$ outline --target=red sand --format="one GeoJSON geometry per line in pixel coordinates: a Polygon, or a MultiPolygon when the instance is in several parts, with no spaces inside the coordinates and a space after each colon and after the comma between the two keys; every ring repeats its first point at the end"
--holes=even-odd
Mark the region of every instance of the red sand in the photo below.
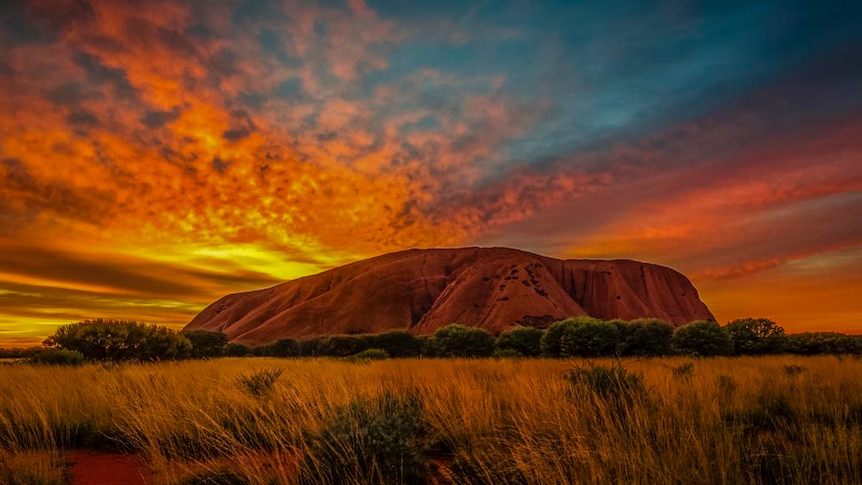
{"type": "Polygon", "coordinates": [[[556,320],[572,316],[587,315],[603,319],[659,318],[678,327],[698,319],[715,319],[685,275],[666,267],[629,260],[561,260],[506,248],[463,248],[452,249],[409,250],[380,256],[281,284],[271,288],[223,297],[199,313],[186,329],[224,332],[231,341],[253,345],[271,342],[281,338],[301,338],[331,334],[377,333],[395,329],[406,329],[417,334],[429,334],[450,323],[456,322],[498,333],[519,325],[543,327],[556,320]]]}
{"type": "Polygon", "coordinates": [[[66,457],[71,466],[68,473],[70,485],[151,485],[149,468],[141,457],[123,454],[78,450],[67,452],[66,457]]]}

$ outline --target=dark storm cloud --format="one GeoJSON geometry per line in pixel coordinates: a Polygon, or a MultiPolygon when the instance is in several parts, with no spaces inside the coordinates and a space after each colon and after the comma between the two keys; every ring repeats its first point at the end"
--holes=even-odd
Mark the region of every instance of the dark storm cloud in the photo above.
{"type": "Polygon", "coordinates": [[[47,21],[41,19],[29,8],[25,0],[8,0],[0,3],[0,39],[6,47],[15,47],[35,43],[47,43],[55,41],[59,35],[47,21]]]}
{"type": "Polygon", "coordinates": [[[251,135],[252,131],[246,128],[239,128],[235,129],[227,130],[221,135],[225,140],[232,141],[237,141],[246,138],[251,135]]]}
{"type": "Polygon", "coordinates": [[[230,114],[232,128],[223,132],[222,134],[222,138],[228,141],[238,141],[248,137],[254,132],[255,128],[249,112],[245,110],[233,110],[230,114]]]}
{"type": "Polygon", "coordinates": [[[223,48],[212,55],[209,60],[209,64],[212,74],[217,77],[223,77],[235,75],[239,73],[237,66],[240,59],[238,54],[233,50],[229,48],[223,48]]]}
{"type": "Polygon", "coordinates": [[[77,128],[89,128],[98,126],[100,122],[98,117],[90,111],[82,110],[76,110],[69,113],[65,118],[67,123],[77,128]]]}
{"type": "Polygon", "coordinates": [[[103,64],[99,58],[89,54],[82,53],[77,56],[77,63],[85,70],[89,82],[98,85],[108,85],[111,89],[116,97],[122,100],[138,101],[140,93],[130,82],[124,69],[113,68],[103,64]]]}
{"type": "Polygon", "coordinates": [[[59,105],[65,105],[70,106],[79,104],[86,101],[97,101],[104,100],[105,96],[102,92],[90,85],[85,85],[80,82],[74,81],[69,81],[51,90],[47,94],[47,98],[52,102],[59,105]]]}
{"type": "Polygon", "coordinates": [[[233,164],[229,161],[225,161],[218,157],[213,159],[211,164],[214,170],[219,173],[222,174],[233,164]]]}
{"type": "Polygon", "coordinates": [[[91,222],[102,219],[106,214],[113,198],[111,194],[101,191],[81,192],[64,184],[45,182],[32,175],[25,164],[21,160],[14,158],[5,158],[0,163],[6,175],[1,180],[3,189],[0,194],[0,235],[12,235],[41,214],[53,214],[84,222],[91,222]]]}
{"type": "Polygon", "coordinates": [[[157,110],[151,111],[147,111],[140,119],[141,123],[152,129],[160,128],[165,125],[175,120],[180,116],[181,112],[180,108],[175,108],[170,111],[161,111],[157,110]]]}

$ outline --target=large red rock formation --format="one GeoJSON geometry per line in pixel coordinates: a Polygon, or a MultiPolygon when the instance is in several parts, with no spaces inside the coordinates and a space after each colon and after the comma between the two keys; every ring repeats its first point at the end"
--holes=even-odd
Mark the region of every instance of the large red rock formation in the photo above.
{"type": "Polygon", "coordinates": [[[383,255],[280,284],[271,288],[226,296],[207,307],[188,324],[187,329],[225,332],[232,341],[248,344],[261,344],[288,337],[301,338],[327,334],[376,333],[394,329],[406,329],[419,334],[428,334],[452,322],[479,327],[495,333],[520,325],[543,327],[554,321],[571,316],[587,315],[603,319],[654,317],[678,326],[697,320],[714,318],[690,282],[684,275],[666,267],[628,260],[561,260],[506,248],[464,248],[411,250],[383,255]]]}

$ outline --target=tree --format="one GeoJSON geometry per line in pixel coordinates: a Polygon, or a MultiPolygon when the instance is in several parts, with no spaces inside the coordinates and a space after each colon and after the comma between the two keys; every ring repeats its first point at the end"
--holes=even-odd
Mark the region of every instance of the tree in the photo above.
{"type": "Polygon", "coordinates": [[[786,339],[784,329],[773,321],[765,318],[746,318],[735,320],[729,323],[725,327],[733,343],[734,354],[741,355],[755,355],[780,353],[784,350],[786,339]]]}
{"type": "Polygon", "coordinates": [[[731,355],[733,348],[733,344],[727,331],[715,322],[702,320],[693,322],[677,329],[672,338],[672,348],[678,353],[697,356],[731,355]]]}
{"type": "Polygon", "coordinates": [[[43,342],[44,347],[78,351],[88,360],[107,361],[154,361],[186,358],[191,355],[192,344],[186,337],[166,328],[132,321],[124,321],[96,319],[76,323],[59,327],[52,336],[43,342]]]}
{"type": "Polygon", "coordinates": [[[369,347],[385,350],[392,358],[415,357],[420,355],[423,343],[422,340],[405,330],[395,330],[373,336],[369,347]]]}
{"type": "Polygon", "coordinates": [[[75,366],[82,365],[85,360],[84,355],[77,351],[61,349],[45,349],[27,358],[28,363],[39,365],[54,365],[75,366]]]}
{"type": "Polygon", "coordinates": [[[561,340],[563,335],[567,328],[589,322],[591,323],[600,322],[602,321],[591,317],[585,317],[574,317],[559,321],[552,324],[545,330],[541,340],[541,350],[543,355],[550,357],[562,357],[561,346],[561,340]]]}
{"type": "Polygon", "coordinates": [[[585,357],[594,357],[607,356],[615,354],[620,341],[620,335],[619,328],[616,322],[590,321],[582,321],[564,328],[560,341],[560,355],[564,357],[580,356],[585,357]]]}
{"type": "Polygon", "coordinates": [[[300,346],[298,340],[290,338],[284,338],[263,346],[256,347],[252,350],[254,355],[263,356],[281,357],[283,358],[300,356],[300,346]]]}
{"type": "Polygon", "coordinates": [[[816,355],[820,354],[843,355],[849,354],[854,355],[862,355],[862,335],[849,335],[831,332],[808,332],[804,333],[787,335],[785,350],[790,353],[801,355],[816,355]]]}
{"type": "Polygon", "coordinates": [[[224,346],[223,355],[229,357],[242,357],[248,355],[250,352],[250,348],[242,344],[236,343],[229,343],[224,346]]]}
{"type": "Polygon", "coordinates": [[[496,346],[499,351],[510,350],[522,356],[533,357],[541,355],[541,341],[544,331],[533,327],[516,327],[510,331],[502,334],[496,339],[496,346]]]}
{"type": "Polygon", "coordinates": [[[227,335],[220,332],[215,332],[200,330],[194,330],[190,331],[184,331],[180,333],[192,343],[192,358],[212,358],[221,356],[223,354],[225,347],[228,343],[227,335]]]}
{"type": "Polygon", "coordinates": [[[344,357],[352,355],[368,349],[368,341],[363,335],[331,335],[322,340],[321,355],[337,357],[344,357]]]}
{"type": "Polygon", "coordinates": [[[298,351],[298,355],[304,357],[312,357],[325,355],[323,352],[325,344],[326,338],[318,336],[307,339],[301,340],[298,343],[299,346],[298,351]]]}
{"type": "Polygon", "coordinates": [[[434,344],[440,356],[449,357],[489,357],[493,353],[494,347],[494,339],[489,333],[482,329],[469,327],[459,324],[453,323],[436,331],[433,337],[434,344]]]}
{"type": "Polygon", "coordinates": [[[655,319],[637,319],[629,322],[625,325],[620,327],[620,341],[619,354],[627,356],[657,356],[671,354],[671,342],[673,334],[673,327],[661,320],[655,319]]]}

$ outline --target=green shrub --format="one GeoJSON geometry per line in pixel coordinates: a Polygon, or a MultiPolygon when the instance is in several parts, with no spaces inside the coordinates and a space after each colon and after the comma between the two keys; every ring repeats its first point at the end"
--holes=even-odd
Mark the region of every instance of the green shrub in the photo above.
{"type": "Polygon", "coordinates": [[[403,330],[396,330],[372,336],[370,347],[385,350],[391,357],[395,358],[418,357],[421,353],[423,344],[423,340],[407,331],[403,330]]]}
{"type": "Polygon", "coordinates": [[[726,330],[713,321],[695,321],[676,330],[672,340],[672,347],[677,353],[695,356],[711,356],[730,355],[733,350],[733,344],[726,330]]]}
{"type": "Polygon", "coordinates": [[[275,383],[285,370],[281,369],[272,369],[270,370],[264,370],[255,372],[249,375],[241,374],[238,378],[238,384],[240,389],[257,398],[265,397],[273,393],[275,383]]]}
{"type": "Polygon", "coordinates": [[[494,350],[494,339],[489,333],[482,329],[470,327],[453,323],[436,331],[433,337],[434,343],[439,356],[450,357],[487,357],[491,356],[494,350]]]}
{"type": "Polygon", "coordinates": [[[831,332],[806,332],[808,333],[793,334],[789,335],[786,340],[785,349],[788,353],[803,355],[819,355],[823,354],[838,355],[862,355],[862,335],[849,335],[831,332]]]}
{"type": "Polygon", "coordinates": [[[423,357],[437,357],[441,356],[439,348],[436,341],[433,336],[429,336],[425,335],[420,337],[422,342],[422,349],[420,355],[423,357]]]}
{"type": "Polygon", "coordinates": [[[603,321],[590,317],[574,317],[556,322],[552,324],[545,330],[540,342],[542,355],[549,357],[559,357],[563,356],[561,345],[562,338],[567,329],[576,326],[586,323],[600,323],[603,321]]]}
{"type": "Polygon", "coordinates": [[[496,339],[496,347],[498,352],[513,351],[521,356],[530,357],[536,357],[542,354],[541,341],[544,331],[533,327],[516,327],[510,331],[502,334],[496,339]]]}
{"type": "Polygon", "coordinates": [[[415,394],[403,397],[388,392],[376,398],[360,398],[337,410],[333,418],[326,425],[310,438],[310,452],[301,465],[298,480],[299,484],[342,483],[422,484],[428,482],[428,466],[424,456],[425,449],[422,440],[427,428],[421,416],[421,398],[415,394]]]}
{"type": "Polygon", "coordinates": [[[85,360],[84,355],[78,351],[58,349],[48,349],[35,354],[28,358],[26,362],[37,365],[53,365],[76,366],[82,365],[85,360]]]}
{"type": "Polygon", "coordinates": [[[188,358],[192,351],[192,344],[186,337],[166,328],[137,322],[96,319],[76,323],[59,327],[52,336],[45,340],[43,346],[80,352],[86,359],[100,361],[155,361],[188,358]]]}
{"type": "Polygon", "coordinates": [[[345,357],[367,350],[369,342],[363,335],[331,335],[323,338],[320,343],[319,351],[319,355],[337,357],[345,357]]]}
{"type": "Polygon", "coordinates": [[[618,327],[620,331],[620,339],[619,354],[625,356],[659,356],[671,354],[671,342],[673,334],[673,327],[661,320],[655,319],[635,319],[622,326],[618,327]]]}
{"type": "Polygon", "coordinates": [[[41,347],[15,348],[0,348],[0,359],[12,359],[27,358],[32,356],[37,353],[42,352],[45,348],[40,346],[41,347]]]}
{"type": "Polygon", "coordinates": [[[222,356],[224,352],[225,347],[228,343],[227,335],[220,332],[215,332],[198,330],[192,331],[184,331],[180,333],[189,340],[192,346],[191,355],[194,358],[213,358],[222,356]]]}
{"type": "Polygon", "coordinates": [[[492,355],[496,359],[517,359],[522,358],[525,356],[516,350],[512,349],[496,349],[492,355]]]}
{"type": "Polygon", "coordinates": [[[610,356],[615,354],[620,342],[619,328],[615,322],[591,321],[582,321],[568,326],[564,329],[560,338],[560,357],[571,357],[575,356],[588,357],[610,356]]]}
{"type": "Polygon", "coordinates": [[[783,328],[771,320],[763,318],[748,318],[734,320],[725,326],[733,344],[733,352],[737,355],[751,355],[774,354],[783,352],[787,339],[783,328]]]}
{"type": "Polygon", "coordinates": [[[236,343],[229,343],[224,347],[223,354],[224,356],[233,357],[240,357],[248,355],[251,353],[251,349],[247,346],[242,344],[236,343]]]}
{"type": "Polygon", "coordinates": [[[347,359],[351,361],[361,361],[380,360],[384,360],[390,358],[390,356],[385,350],[373,348],[372,349],[368,349],[348,357],[347,359]]]}
{"type": "Polygon", "coordinates": [[[327,355],[324,353],[326,338],[324,337],[316,337],[307,339],[298,341],[298,356],[307,357],[313,357],[327,355]]]}
{"type": "Polygon", "coordinates": [[[261,356],[281,357],[282,358],[295,357],[300,355],[300,343],[296,339],[290,338],[284,338],[263,346],[256,347],[253,351],[254,355],[261,356]]]}

